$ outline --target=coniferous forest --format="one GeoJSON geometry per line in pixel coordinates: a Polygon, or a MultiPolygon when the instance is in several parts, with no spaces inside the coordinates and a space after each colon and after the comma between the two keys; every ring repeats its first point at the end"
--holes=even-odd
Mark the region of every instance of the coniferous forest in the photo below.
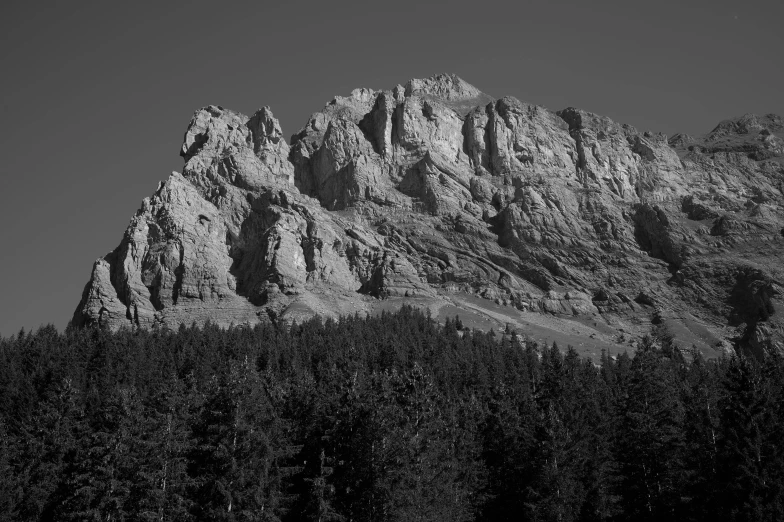
{"type": "Polygon", "coordinates": [[[556,346],[539,346],[512,332],[485,333],[463,329],[458,318],[441,325],[419,311],[407,307],[394,314],[309,322],[288,327],[182,328],[178,331],[109,331],[46,327],[0,340],[0,520],[47,520],[428,521],[597,521],[601,520],[742,521],[784,521],[784,361],[773,355],[762,361],[735,357],[706,362],[696,353],[683,353],[665,339],[644,338],[633,354],[591,361],[556,346]]]}

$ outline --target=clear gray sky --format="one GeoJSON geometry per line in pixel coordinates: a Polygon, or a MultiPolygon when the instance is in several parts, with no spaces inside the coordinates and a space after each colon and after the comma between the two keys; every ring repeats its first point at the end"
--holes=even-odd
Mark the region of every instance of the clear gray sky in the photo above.
{"type": "Polygon", "coordinates": [[[71,318],[95,259],[116,248],[132,215],[170,172],[181,168],[178,147],[193,111],[213,103],[248,114],[269,104],[288,137],[335,95],[346,95],[355,87],[390,88],[411,78],[452,71],[494,97],[509,95],[556,110],[574,105],[647,130],[703,134],[721,120],[749,112],[784,114],[784,4],[781,0],[715,1],[664,0],[656,2],[620,1],[482,1],[309,2],[281,1],[33,2],[5,0],[0,15],[0,169],[0,336],[50,323],[62,329],[71,318]]]}

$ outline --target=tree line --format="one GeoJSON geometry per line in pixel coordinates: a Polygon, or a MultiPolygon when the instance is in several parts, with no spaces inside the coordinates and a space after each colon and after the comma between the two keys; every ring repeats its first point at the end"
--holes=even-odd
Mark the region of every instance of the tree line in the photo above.
{"type": "Polygon", "coordinates": [[[633,353],[594,361],[579,357],[575,350],[537,344],[514,332],[483,332],[464,329],[458,318],[441,325],[417,309],[407,308],[368,318],[353,317],[291,325],[220,328],[210,325],[169,330],[111,332],[95,328],[58,330],[50,326],[0,339],[0,520],[185,520],[354,522],[359,521],[588,521],[663,520],[771,521],[784,519],[784,361],[774,353],[759,361],[736,357],[705,361],[697,352],[684,354],[666,339],[644,338],[633,353]]]}

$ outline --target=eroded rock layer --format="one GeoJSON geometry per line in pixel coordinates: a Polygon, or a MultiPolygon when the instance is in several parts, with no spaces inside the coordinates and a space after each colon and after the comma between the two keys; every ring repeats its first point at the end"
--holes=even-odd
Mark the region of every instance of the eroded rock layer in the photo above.
{"type": "Polygon", "coordinates": [[[439,75],[384,91],[360,89],[331,101],[286,143],[277,120],[266,106],[249,117],[213,105],[195,112],[180,152],[186,163],[143,202],[117,248],[96,262],[72,323],[146,327],[212,322],[223,325],[301,319],[317,314],[371,313],[407,302],[429,307],[437,314],[475,317],[476,327],[506,324],[555,341],[570,328],[586,337],[585,351],[624,349],[630,340],[656,327],[684,346],[695,345],[709,356],[738,347],[755,352],[784,348],[781,285],[784,262],[784,123],[779,115],[747,116],[723,122],[703,138],[648,133],[572,107],[556,112],[509,97],[494,99],[454,75],[439,75]]]}

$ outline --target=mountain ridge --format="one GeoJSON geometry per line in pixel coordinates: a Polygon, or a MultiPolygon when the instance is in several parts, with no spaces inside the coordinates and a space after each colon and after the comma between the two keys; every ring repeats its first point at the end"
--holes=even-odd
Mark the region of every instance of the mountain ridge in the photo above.
{"type": "Polygon", "coordinates": [[[195,111],[179,151],[185,162],[182,173],[173,173],[134,216],[119,247],[97,261],[71,324],[101,324],[111,328],[167,326],[213,321],[222,324],[298,320],[317,314],[375,313],[408,302],[431,309],[438,317],[459,314],[476,327],[510,327],[555,340],[572,331],[588,355],[628,348],[626,341],[655,328],[711,356],[739,347],[754,352],[781,349],[784,335],[780,314],[784,233],[784,128],[778,115],[748,115],[723,121],[702,138],[649,133],[573,107],[555,112],[508,97],[493,98],[454,75],[441,74],[386,90],[356,89],[347,97],[336,97],[287,140],[268,106],[248,117],[214,105],[195,111]]]}

